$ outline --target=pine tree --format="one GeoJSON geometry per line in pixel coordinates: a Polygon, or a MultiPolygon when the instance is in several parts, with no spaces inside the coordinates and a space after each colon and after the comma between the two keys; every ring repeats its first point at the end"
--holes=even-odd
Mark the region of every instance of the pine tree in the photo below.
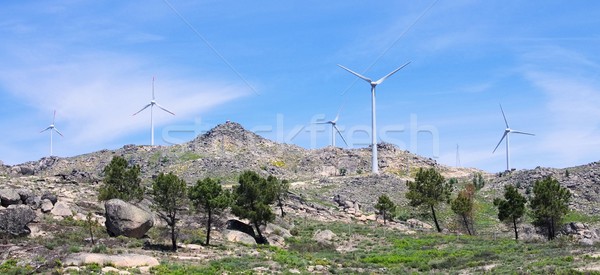
{"type": "Polygon", "coordinates": [[[179,220],[178,215],[186,204],[187,203],[186,198],[186,182],[175,175],[171,173],[167,174],[161,173],[154,180],[152,188],[152,192],[154,203],[154,207],[157,212],[159,217],[165,221],[170,228],[171,234],[172,248],[173,252],[177,250],[177,238],[176,225],[179,220]]]}
{"type": "Polygon", "coordinates": [[[375,209],[377,209],[380,215],[382,215],[384,220],[384,224],[386,224],[386,220],[387,220],[391,221],[394,213],[396,209],[396,206],[390,199],[386,194],[381,194],[383,195],[379,196],[377,204],[375,205],[375,209]]]}
{"type": "Polygon", "coordinates": [[[435,211],[435,206],[441,203],[448,203],[450,199],[450,195],[453,189],[452,181],[446,181],[442,175],[433,168],[426,169],[420,168],[419,169],[415,177],[415,181],[413,182],[408,181],[407,185],[410,191],[406,193],[406,198],[410,200],[410,206],[417,207],[423,205],[429,207],[431,211],[437,231],[442,232],[438,222],[435,211]]]}
{"type": "Polygon", "coordinates": [[[141,185],[141,179],[139,178],[140,172],[140,168],[137,164],[130,167],[127,161],[122,156],[115,156],[107,166],[103,169],[104,177],[103,181],[104,185],[100,187],[98,198],[100,201],[104,201],[112,199],[120,199],[126,201],[130,201],[135,200],[139,201],[143,199],[144,191],[143,187],[141,185]]]}
{"type": "Polygon", "coordinates": [[[283,208],[283,203],[288,197],[288,193],[290,185],[288,180],[279,180],[275,177],[271,175],[267,178],[268,185],[272,187],[273,189],[272,191],[276,197],[277,205],[280,208],[281,216],[282,217],[286,216],[283,208]]]}
{"type": "Polygon", "coordinates": [[[238,180],[239,184],[234,190],[235,201],[231,211],[238,217],[249,219],[256,229],[258,234],[258,238],[257,242],[262,243],[267,243],[260,230],[260,225],[266,225],[266,223],[274,220],[275,216],[271,209],[270,205],[273,204],[276,199],[276,194],[273,192],[274,188],[269,184],[274,181],[268,181],[253,171],[245,171],[240,176],[238,180]]]}
{"type": "Polygon", "coordinates": [[[228,190],[223,190],[220,182],[210,178],[206,178],[202,180],[198,180],[194,186],[190,187],[188,195],[197,210],[200,210],[205,212],[207,216],[206,233],[207,231],[206,240],[206,244],[208,247],[210,240],[211,227],[213,216],[214,214],[230,206],[232,198],[231,194],[228,190]]]}
{"type": "Polygon", "coordinates": [[[473,226],[473,218],[474,200],[475,186],[471,184],[467,184],[464,189],[460,191],[455,199],[451,203],[451,207],[452,211],[460,217],[462,223],[466,230],[469,235],[473,235],[475,234],[473,226]]]}
{"type": "Polygon", "coordinates": [[[515,240],[518,240],[518,230],[517,226],[520,221],[521,217],[525,214],[525,205],[527,201],[526,197],[522,195],[518,192],[518,189],[511,185],[506,185],[504,193],[504,199],[497,198],[494,200],[494,204],[498,209],[498,218],[500,221],[512,223],[511,224],[514,230],[515,236],[515,240]]]}
{"type": "Polygon", "coordinates": [[[571,195],[568,189],[561,187],[558,181],[550,177],[544,178],[546,179],[535,181],[533,189],[533,197],[530,204],[533,216],[535,219],[535,224],[546,229],[548,239],[551,240],[556,236],[556,228],[560,223],[562,219],[568,212],[568,207],[571,195]]]}

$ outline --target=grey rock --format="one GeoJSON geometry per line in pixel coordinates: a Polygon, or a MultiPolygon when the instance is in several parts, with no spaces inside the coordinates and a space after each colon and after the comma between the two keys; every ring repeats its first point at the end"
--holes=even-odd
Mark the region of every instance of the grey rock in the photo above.
{"type": "Polygon", "coordinates": [[[41,211],[44,213],[50,212],[54,207],[54,206],[50,200],[46,199],[43,199],[41,203],[41,211]]]}
{"type": "Polygon", "coordinates": [[[595,241],[591,239],[585,238],[579,240],[579,244],[585,246],[593,246],[595,243],[595,241]]]}
{"type": "Polygon", "coordinates": [[[3,188],[5,189],[0,189],[0,205],[7,207],[10,205],[19,204],[21,203],[21,199],[19,195],[16,190],[8,188],[3,188]]]}
{"type": "Polygon", "coordinates": [[[62,202],[57,202],[53,207],[51,211],[49,212],[55,216],[59,216],[63,217],[72,216],[73,214],[72,210],[71,209],[66,203],[62,202]]]}
{"type": "Polygon", "coordinates": [[[256,236],[254,230],[252,226],[238,220],[235,219],[231,219],[226,222],[226,229],[235,231],[239,231],[249,235],[253,237],[254,239],[256,236]]]}
{"type": "Polygon", "coordinates": [[[133,238],[142,238],[146,233],[154,224],[153,215],[150,213],[134,205],[118,199],[111,199],[105,203],[105,214],[106,220],[105,225],[110,236],[119,236],[121,235],[133,238]]]}
{"type": "Polygon", "coordinates": [[[222,232],[223,237],[227,240],[231,242],[241,243],[249,245],[252,245],[257,243],[254,237],[251,236],[245,233],[240,231],[224,229],[222,232]]]}
{"type": "MultiPolygon", "coordinates": [[[[29,196],[25,202],[26,205],[28,205],[34,210],[38,209],[41,206],[42,202],[41,197],[39,196],[31,196],[30,198],[29,196]]],[[[47,201],[51,204],[52,204],[49,200],[47,201]]]]}
{"type": "Polygon", "coordinates": [[[275,235],[280,236],[284,238],[287,238],[292,237],[291,233],[286,229],[282,227],[275,224],[269,223],[265,226],[261,226],[261,232],[268,235],[275,235]]]}
{"type": "Polygon", "coordinates": [[[34,194],[32,190],[25,188],[21,188],[16,190],[16,191],[19,195],[21,200],[24,204],[27,204],[27,201],[34,197],[34,194]]]}
{"type": "Polygon", "coordinates": [[[13,205],[9,208],[0,210],[0,232],[5,233],[16,236],[22,236],[31,233],[31,230],[26,226],[36,218],[35,212],[27,206],[23,205],[13,205]]]}
{"type": "Polygon", "coordinates": [[[319,243],[324,244],[332,244],[334,239],[338,236],[330,230],[319,230],[314,234],[312,239],[319,243]]]}
{"type": "Polygon", "coordinates": [[[46,192],[41,196],[41,200],[47,199],[51,201],[53,205],[57,203],[58,199],[56,195],[48,192],[46,192]]]}

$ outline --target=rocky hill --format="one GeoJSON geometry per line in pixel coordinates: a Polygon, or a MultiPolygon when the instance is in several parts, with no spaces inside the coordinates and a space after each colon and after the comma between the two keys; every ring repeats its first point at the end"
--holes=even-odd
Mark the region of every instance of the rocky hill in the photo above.
{"type": "MultiPolygon", "coordinates": [[[[161,172],[173,172],[190,182],[207,176],[221,178],[232,183],[242,170],[253,170],[258,172],[292,180],[302,180],[341,175],[361,175],[368,174],[370,170],[370,148],[352,149],[345,149],[334,147],[310,150],[293,145],[277,143],[259,136],[245,129],[238,123],[228,122],[217,126],[189,142],[172,146],[144,146],[128,145],[116,150],[105,150],[73,157],[65,158],[50,157],[9,167],[4,167],[5,172],[14,176],[21,175],[53,176],[60,175],[67,179],[83,182],[95,182],[102,178],[102,169],[109,163],[113,156],[119,155],[124,157],[132,164],[141,165],[142,177],[148,179],[161,172]]],[[[451,176],[468,176],[475,169],[453,168],[437,164],[435,160],[421,157],[400,149],[393,145],[383,143],[378,145],[380,170],[384,173],[393,174],[400,177],[407,177],[413,171],[420,167],[437,167],[444,173],[451,176]]]]}

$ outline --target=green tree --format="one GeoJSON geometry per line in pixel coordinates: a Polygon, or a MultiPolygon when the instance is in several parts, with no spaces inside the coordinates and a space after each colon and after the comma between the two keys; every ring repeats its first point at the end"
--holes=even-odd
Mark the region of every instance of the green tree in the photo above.
{"type": "Polygon", "coordinates": [[[379,196],[376,206],[375,204],[375,209],[377,209],[379,214],[383,216],[384,222],[385,225],[387,220],[391,221],[394,213],[396,209],[396,206],[385,193],[379,196]]]}
{"type": "Polygon", "coordinates": [[[159,217],[165,221],[170,228],[171,234],[172,248],[173,252],[177,250],[177,237],[176,226],[179,219],[178,215],[186,204],[186,182],[170,172],[169,174],[160,173],[155,179],[152,186],[152,194],[154,202],[154,207],[157,212],[159,217]]]}
{"type": "Polygon", "coordinates": [[[452,211],[460,217],[462,223],[466,230],[469,235],[474,235],[475,233],[473,226],[473,218],[474,200],[475,186],[471,184],[467,184],[464,189],[460,191],[455,199],[451,203],[451,207],[452,211]]]}
{"type": "Polygon", "coordinates": [[[423,205],[429,207],[431,210],[435,225],[438,232],[442,232],[438,222],[435,211],[435,206],[441,203],[448,203],[450,199],[450,195],[453,189],[453,185],[451,181],[446,181],[442,175],[433,168],[425,169],[419,168],[414,181],[415,182],[407,181],[407,185],[409,190],[406,194],[406,198],[410,200],[410,206],[417,207],[423,205]]]}
{"type": "Polygon", "coordinates": [[[285,213],[283,209],[283,203],[288,197],[288,193],[290,185],[288,180],[279,180],[275,177],[271,175],[267,178],[268,185],[272,187],[273,189],[272,191],[276,198],[277,204],[277,205],[280,209],[281,214],[281,218],[285,216],[285,213]]]}
{"type": "Polygon", "coordinates": [[[130,167],[127,161],[122,156],[115,156],[107,166],[103,169],[104,177],[103,182],[105,183],[100,188],[98,198],[100,201],[104,201],[116,198],[126,201],[138,200],[139,201],[143,199],[144,191],[143,187],[141,185],[141,179],[139,178],[140,172],[140,168],[137,164],[130,167]]]}
{"type": "Polygon", "coordinates": [[[212,220],[214,214],[225,209],[231,205],[231,193],[227,190],[223,190],[220,182],[207,177],[202,180],[198,180],[194,186],[190,187],[188,195],[197,210],[203,210],[207,216],[206,233],[207,231],[206,241],[206,245],[209,246],[212,220]]]}
{"type": "Polygon", "coordinates": [[[266,239],[262,235],[260,229],[260,225],[266,225],[266,223],[274,220],[275,216],[271,209],[270,205],[274,203],[276,196],[272,190],[276,189],[272,187],[273,180],[269,181],[263,178],[255,172],[251,171],[244,171],[239,177],[239,184],[234,190],[235,202],[232,208],[232,213],[239,217],[249,219],[256,229],[258,234],[258,243],[266,243],[266,239]]]}
{"type": "Polygon", "coordinates": [[[550,177],[544,178],[546,179],[535,181],[533,189],[533,197],[530,204],[533,216],[535,220],[535,224],[546,229],[548,239],[551,240],[556,236],[556,228],[560,223],[563,217],[567,214],[569,202],[571,195],[568,189],[561,187],[558,181],[550,177]]]}
{"type": "Polygon", "coordinates": [[[504,189],[504,199],[497,198],[494,200],[494,204],[498,209],[498,219],[504,222],[511,223],[513,227],[515,235],[515,240],[518,240],[518,230],[517,226],[520,221],[521,217],[525,214],[525,205],[527,201],[526,197],[520,194],[515,186],[510,185],[506,185],[504,189]]]}
{"type": "Polygon", "coordinates": [[[481,173],[477,173],[473,175],[472,183],[477,191],[483,188],[485,184],[485,181],[482,174],[481,173]]]}

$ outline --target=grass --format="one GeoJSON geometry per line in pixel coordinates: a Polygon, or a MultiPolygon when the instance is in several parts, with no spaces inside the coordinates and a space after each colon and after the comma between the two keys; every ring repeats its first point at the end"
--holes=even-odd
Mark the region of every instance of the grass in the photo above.
{"type": "Polygon", "coordinates": [[[186,162],[184,161],[189,161],[196,160],[202,158],[202,156],[193,152],[189,151],[187,151],[180,156],[179,157],[180,160],[186,162]]]}
{"type": "Polygon", "coordinates": [[[534,274],[579,274],[576,268],[592,264],[600,265],[600,258],[580,256],[597,251],[599,247],[582,247],[565,240],[535,243],[517,242],[509,238],[496,240],[479,236],[462,236],[428,233],[409,235],[377,225],[346,224],[341,222],[321,223],[308,220],[296,224],[297,235],[287,239],[288,249],[265,246],[257,246],[257,253],[250,255],[243,253],[238,256],[228,257],[198,265],[190,265],[175,263],[164,263],[152,270],[159,274],[219,274],[223,273],[246,274],[258,273],[257,268],[265,268],[275,273],[287,273],[294,269],[306,274],[310,273],[317,265],[323,266],[328,272],[342,274],[371,273],[406,274],[415,273],[471,273],[511,274],[516,272],[534,274]],[[337,235],[335,246],[354,241],[355,250],[343,252],[337,251],[334,244],[319,244],[311,238],[317,230],[329,229],[337,235]]]}

